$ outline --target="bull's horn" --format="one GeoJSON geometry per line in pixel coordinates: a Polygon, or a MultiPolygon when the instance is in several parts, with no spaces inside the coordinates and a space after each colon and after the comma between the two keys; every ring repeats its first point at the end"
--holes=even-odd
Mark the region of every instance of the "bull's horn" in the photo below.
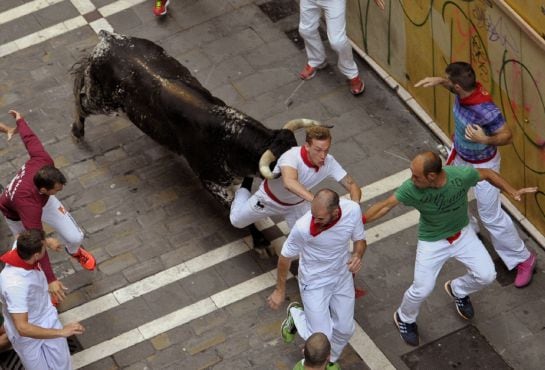
{"type": "Polygon", "coordinates": [[[273,174],[270,169],[270,165],[276,158],[270,149],[269,149],[264,152],[259,161],[259,169],[262,176],[267,179],[272,179],[274,178],[273,174]]]}
{"type": "Polygon", "coordinates": [[[301,118],[302,119],[298,119],[292,120],[286,123],[283,127],[283,129],[286,129],[291,131],[294,132],[299,129],[304,128],[306,128],[314,126],[322,126],[327,128],[331,128],[334,126],[330,125],[324,125],[319,122],[318,121],[309,119],[301,118]]]}

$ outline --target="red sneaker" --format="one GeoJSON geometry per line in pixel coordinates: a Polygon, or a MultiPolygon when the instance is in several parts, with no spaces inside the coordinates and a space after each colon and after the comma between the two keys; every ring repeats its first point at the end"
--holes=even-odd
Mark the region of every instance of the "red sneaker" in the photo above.
{"type": "Polygon", "coordinates": [[[327,62],[325,62],[316,67],[313,67],[308,64],[306,64],[303,70],[299,73],[299,77],[304,80],[309,80],[315,77],[317,70],[319,70],[323,69],[327,67],[327,62]]]}
{"type": "Polygon", "coordinates": [[[78,251],[74,254],[71,254],[71,256],[77,259],[80,264],[84,269],[89,270],[91,271],[95,269],[96,265],[96,261],[92,254],[84,249],[83,247],[79,247],[78,251]]]}
{"type": "Polygon", "coordinates": [[[353,95],[358,95],[364,92],[365,88],[365,86],[359,76],[356,76],[356,77],[349,80],[350,84],[350,90],[353,95]]]}
{"type": "Polygon", "coordinates": [[[536,263],[537,257],[535,253],[532,251],[530,257],[525,261],[517,265],[517,273],[514,284],[518,288],[522,288],[530,284],[536,263]]]}
{"type": "Polygon", "coordinates": [[[154,15],[157,16],[161,16],[166,14],[167,12],[167,8],[169,4],[169,0],[155,0],[155,5],[153,11],[154,15]]]}

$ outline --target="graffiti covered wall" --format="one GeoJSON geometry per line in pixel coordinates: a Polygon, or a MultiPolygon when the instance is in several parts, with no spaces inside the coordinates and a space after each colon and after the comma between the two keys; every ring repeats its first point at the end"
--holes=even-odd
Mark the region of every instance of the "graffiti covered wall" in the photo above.
{"type": "MultiPolygon", "coordinates": [[[[508,3],[515,3],[528,13],[519,15],[527,21],[533,20],[542,28],[544,24],[545,1],[506,1],[502,7],[492,0],[386,0],[386,8],[383,12],[375,5],[373,0],[347,0],[348,34],[353,41],[410,92],[447,135],[452,135],[454,123],[452,113],[453,96],[443,88],[415,88],[414,84],[426,76],[444,76],[445,67],[452,61],[466,61],[471,63],[476,72],[478,80],[487,88],[502,111],[513,133],[513,144],[501,147],[502,163],[502,173],[515,187],[538,186],[540,191],[534,196],[529,196],[515,206],[545,235],[545,43],[537,42],[513,18],[512,11],[520,9],[509,9],[508,3]],[[524,2],[531,3],[533,10],[521,7],[524,2]]],[[[545,34],[545,29],[535,28],[538,34],[545,34]]]]}

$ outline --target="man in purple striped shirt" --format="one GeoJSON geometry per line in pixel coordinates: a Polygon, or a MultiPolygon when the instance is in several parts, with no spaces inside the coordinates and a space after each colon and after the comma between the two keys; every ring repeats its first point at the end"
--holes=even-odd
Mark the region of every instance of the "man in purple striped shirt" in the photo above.
{"type": "MultiPolygon", "coordinates": [[[[470,64],[463,62],[455,62],[448,65],[446,69],[446,77],[427,77],[416,83],[414,87],[429,87],[441,85],[456,95],[453,111],[455,123],[455,127],[453,149],[446,164],[473,166],[477,168],[489,168],[499,173],[501,156],[496,147],[512,143],[512,134],[500,110],[494,103],[490,95],[476,79],[475,73],[470,64]]],[[[520,237],[510,217],[501,207],[500,190],[485,181],[480,181],[475,187],[475,193],[477,201],[478,212],[483,224],[489,232],[494,248],[509,270],[517,267],[517,274],[514,285],[518,288],[526,287],[532,280],[532,274],[536,264],[536,254],[529,251],[520,237]]],[[[478,226],[473,222],[474,229],[478,230],[478,226]]]]}

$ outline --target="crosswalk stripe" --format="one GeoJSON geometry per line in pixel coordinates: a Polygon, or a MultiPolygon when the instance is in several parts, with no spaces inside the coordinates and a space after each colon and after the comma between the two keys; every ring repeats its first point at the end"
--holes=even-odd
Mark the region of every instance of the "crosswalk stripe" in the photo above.
{"type": "Polygon", "coordinates": [[[35,0],[19,6],[0,13],[0,25],[10,22],[22,17],[53,5],[65,0],[35,0]]]}
{"type": "MultiPolygon", "coordinates": [[[[113,308],[119,305],[188,276],[193,273],[198,272],[246,252],[251,248],[243,239],[239,239],[224,246],[155,274],[74,308],[60,314],[61,322],[65,323],[84,320],[113,308]]],[[[366,195],[366,199],[371,199],[391,190],[400,184],[407,176],[407,171],[405,170],[361,188],[366,195]]],[[[394,230],[395,225],[384,227],[380,225],[367,232],[368,243],[374,238],[377,233],[383,234],[394,230]]],[[[275,225],[272,219],[268,218],[257,222],[257,227],[261,230],[271,227],[275,225]]],[[[285,239],[279,238],[271,242],[273,248],[280,249],[285,239]]],[[[286,236],[289,232],[286,224],[283,232],[286,236]]],[[[390,225],[388,220],[385,224],[390,225]]]]}
{"type": "Polygon", "coordinates": [[[38,31],[2,45],[0,45],[0,58],[15,52],[40,43],[65,33],[83,26],[87,24],[87,22],[82,15],[75,17],[38,31]]]}
{"type": "Polygon", "coordinates": [[[70,0],[73,6],[77,9],[79,13],[83,15],[84,14],[90,13],[96,9],[95,5],[89,0],[70,0]]]}
{"type": "MultiPolygon", "coordinates": [[[[46,41],[88,24],[88,23],[82,15],[94,10],[94,5],[88,0],[71,0],[71,2],[81,15],[65,20],[54,25],[0,45],[0,58],[9,55],[26,48],[46,41]]],[[[119,0],[98,9],[98,12],[104,17],[90,23],[89,25],[97,34],[102,28],[113,32],[113,28],[105,18],[109,16],[144,2],[146,0],[119,0]]],[[[65,0],[36,0],[4,12],[0,13],[0,25],[8,22],[12,20],[37,11],[65,0]]]]}
{"type": "Polygon", "coordinates": [[[368,367],[373,370],[395,370],[395,368],[382,352],[364,331],[359,325],[356,325],[356,330],[349,342],[352,347],[365,362],[368,367]]]}
{"type": "Polygon", "coordinates": [[[143,2],[147,0],[119,0],[102,7],[99,10],[103,17],[107,17],[127,9],[128,9],[143,2]]]}
{"type": "MultiPolygon", "coordinates": [[[[164,316],[142,325],[136,329],[131,330],[109,340],[90,347],[73,355],[74,368],[79,368],[95,362],[136,344],[160,334],[240,300],[271,287],[276,284],[276,269],[275,269],[220,292],[193,304],[180,309],[164,316]],[[130,332],[132,336],[130,340],[128,337],[130,332]]],[[[380,225],[370,229],[368,241],[369,245],[412,226],[418,222],[418,212],[414,210],[385,222],[386,226],[380,229],[380,225]]]]}
{"type": "Polygon", "coordinates": [[[243,239],[240,239],[190,260],[126,286],[106,295],[64,312],[59,315],[61,322],[65,323],[84,320],[157,289],[222,262],[248,251],[251,248],[245,243],[243,239]]]}

